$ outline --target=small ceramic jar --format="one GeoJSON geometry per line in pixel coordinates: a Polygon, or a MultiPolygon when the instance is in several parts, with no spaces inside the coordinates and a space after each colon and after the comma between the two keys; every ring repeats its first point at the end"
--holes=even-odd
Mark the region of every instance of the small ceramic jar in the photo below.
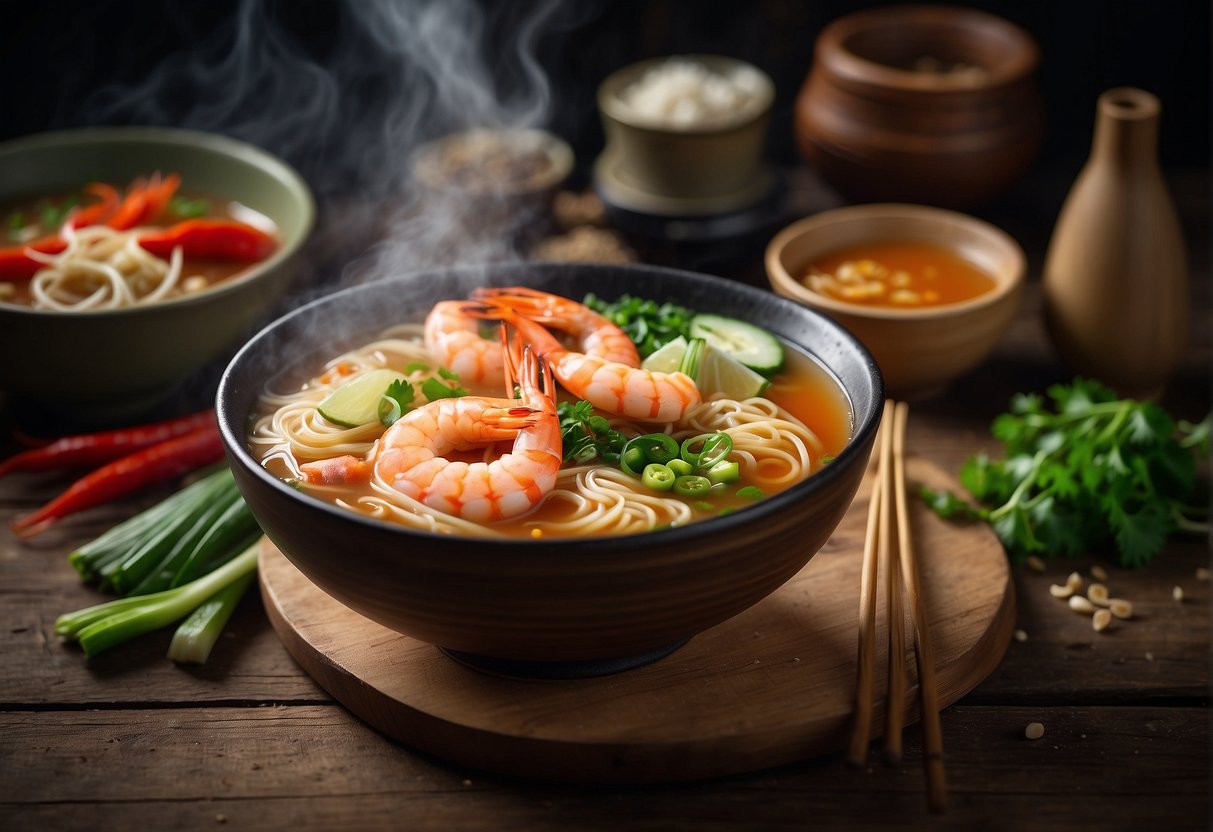
{"type": "Polygon", "coordinates": [[[1000,18],[968,8],[918,5],[867,10],[841,18],[827,26],[816,41],[814,63],[796,102],[795,125],[798,148],[830,184],[853,201],[894,200],[953,206],[977,205],[996,196],[1019,177],[1037,156],[1042,130],[1042,108],[1034,77],[1039,50],[1026,31],[1000,18]]]}
{"type": "MultiPolygon", "coordinates": [[[[650,214],[687,216],[719,214],[744,208],[762,197],[771,186],[770,174],[763,165],[762,153],[775,89],[768,75],[743,61],[719,55],[687,55],[647,60],[621,68],[604,80],[598,89],[598,104],[606,138],[606,148],[594,167],[596,183],[612,204],[650,214]],[[672,112],[645,112],[629,100],[629,93],[666,71],[698,69],[704,77],[703,84],[719,84],[729,76],[743,80],[737,104],[721,112],[680,119],[676,106],[672,112]]],[[[682,88],[672,91],[663,105],[692,103],[683,77],[682,88]]],[[[708,88],[699,97],[712,98],[708,88]]]]}

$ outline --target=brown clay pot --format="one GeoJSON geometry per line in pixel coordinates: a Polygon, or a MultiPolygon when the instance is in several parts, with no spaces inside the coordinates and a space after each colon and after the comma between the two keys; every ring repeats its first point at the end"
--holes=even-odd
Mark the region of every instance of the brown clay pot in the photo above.
{"type": "Polygon", "coordinates": [[[1042,108],[1034,77],[1038,61],[1038,49],[1026,31],[998,17],[967,8],[917,5],[867,10],[838,19],[825,28],[816,41],[814,63],[795,104],[795,130],[799,150],[838,191],[854,201],[908,201],[955,207],[979,204],[997,196],[1026,170],[1038,152],[1042,130],[1042,108]]]}

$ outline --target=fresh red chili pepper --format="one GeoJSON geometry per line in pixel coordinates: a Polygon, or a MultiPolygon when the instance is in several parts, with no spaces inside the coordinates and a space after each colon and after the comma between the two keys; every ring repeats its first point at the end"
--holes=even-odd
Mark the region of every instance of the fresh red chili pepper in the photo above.
{"type": "Polygon", "coordinates": [[[140,237],[140,246],[158,257],[169,258],[174,248],[180,247],[186,257],[210,259],[256,261],[269,256],[275,249],[277,244],[272,236],[252,226],[232,220],[202,218],[184,221],[161,231],[152,231],[140,237]]]}
{"type": "Polygon", "coordinates": [[[62,437],[51,442],[19,453],[0,463],[0,477],[15,471],[33,472],[99,465],[214,423],[214,410],[208,410],[203,412],[155,423],[108,431],[62,437]]]}
{"type": "Polygon", "coordinates": [[[162,442],[116,460],[79,479],[64,492],[36,511],[12,522],[9,527],[21,538],[34,536],[70,514],[115,500],[153,484],[177,477],[190,471],[218,461],[223,457],[223,448],[217,426],[213,424],[162,442]]]}

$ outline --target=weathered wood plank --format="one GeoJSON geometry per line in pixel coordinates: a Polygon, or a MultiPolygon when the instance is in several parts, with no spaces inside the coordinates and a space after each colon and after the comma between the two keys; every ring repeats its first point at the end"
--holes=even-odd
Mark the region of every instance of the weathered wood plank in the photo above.
{"type": "Polygon", "coordinates": [[[385,740],[335,706],[294,706],[271,708],[212,708],[74,713],[6,713],[1,715],[0,826],[6,829],[194,828],[224,820],[231,828],[567,829],[771,829],[836,828],[846,823],[875,824],[896,816],[907,825],[949,829],[1018,828],[1030,821],[1032,829],[1130,828],[1149,819],[1173,830],[1208,828],[1209,746],[1206,710],[1183,708],[1027,708],[954,706],[942,715],[952,805],[942,819],[929,816],[925,809],[917,730],[906,734],[906,757],[897,771],[874,765],[855,771],[834,758],[743,776],[654,788],[608,788],[514,780],[456,768],[423,758],[385,740]],[[1023,727],[1032,720],[1047,726],[1043,740],[1024,740],[1023,727]]]}
{"type": "Polygon", "coordinates": [[[53,629],[57,616],[112,598],[84,584],[66,560],[67,552],[164,495],[156,493],[116,506],[95,509],[62,528],[53,529],[30,541],[18,541],[8,529],[8,522],[21,511],[54,493],[63,483],[55,478],[24,476],[0,480],[0,605],[4,612],[0,628],[0,651],[6,658],[0,665],[0,704],[59,707],[99,706],[127,703],[329,701],[329,697],[306,676],[283,649],[270,628],[255,589],[248,594],[229,623],[208,664],[200,667],[179,668],[166,658],[171,629],[144,636],[87,661],[76,646],[61,644],[53,629]],[[22,499],[26,486],[32,490],[32,499],[22,499]]]}

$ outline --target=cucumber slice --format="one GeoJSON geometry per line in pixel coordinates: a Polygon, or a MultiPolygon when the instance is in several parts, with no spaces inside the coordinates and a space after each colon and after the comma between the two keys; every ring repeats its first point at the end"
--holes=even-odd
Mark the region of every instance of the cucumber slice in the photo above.
{"type": "Polygon", "coordinates": [[[382,368],[369,371],[350,380],[329,394],[318,406],[319,413],[330,422],[345,427],[353,428],[379,421],[379,401],[393,381],[404,379],[403,375],[393,370],[382,368]]]}
{"type": "Polygon", "coordinates": [[[770,376],[782,369],[785,359],[783,346],[774,335],[748,322],[712,314],[700,314],[691,319],[690,326],[691,337],[704,339],[708,345],[763,375],[770,376]]]}

